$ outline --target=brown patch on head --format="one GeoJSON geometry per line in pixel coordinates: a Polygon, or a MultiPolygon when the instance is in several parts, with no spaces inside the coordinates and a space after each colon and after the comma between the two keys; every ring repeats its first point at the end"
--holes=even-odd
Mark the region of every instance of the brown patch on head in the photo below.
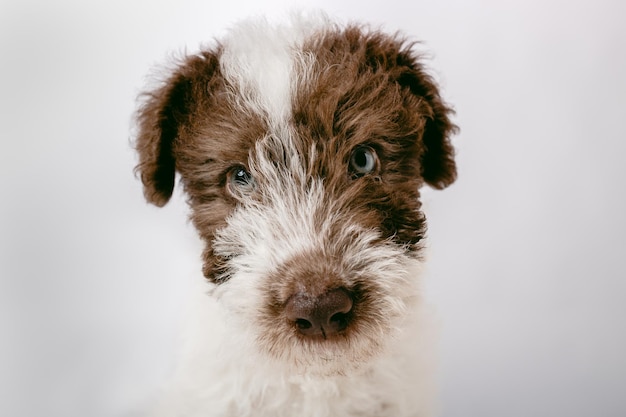
{"type": "Polygon", "coordinates": [[[425,225],[420,209],[418,188],[425,182],[436,188],[443,188],[454,181],[456,172],[449,136],[456,128],[448,118],[452,110],[444,104],[431,77],[427,75],[411,49],[400,40],[380,33],[368,33],[356,26],[311,40],[304,48],[304,52],[313,54],[316,59],[306,84],[298,85],[298,93],[294,101],[293,119],[299,140],[313,143],[320,156],[310,169],[311,175],[325,178],[331,193],[360,217],[362,224],[379,229],[385,237],[393,237],[399,244],[414,245],[423,237],[425,225]],[[367,146],[376,153],[380,161],[380,168],[374,173],[357,179],[349,177],[348,165],[351,153],[360,146],[367,146]]]}
{"type": "Polygon", "coordinates": [[[398,39],[378,32],[368,33],[358,27],[349,27],[343,31],[331,33],[319,39],[313,39],[304,49],[315,55],[314,81],[300,86],[300,93],[296,100],[294,111],[294,120],[297,125],[306,127],[307,134],[319,140],[328,138],[359,143],[372,141],[385,148],[388,159],[394,163],[388,171],[416,174],[433,187],[442,188],[452,183],[456,177],[453,149],[448,137],[457,130],[448,117],[453,112],[443,101],[433,80],[427,73],[410,46],[398,39]]]}

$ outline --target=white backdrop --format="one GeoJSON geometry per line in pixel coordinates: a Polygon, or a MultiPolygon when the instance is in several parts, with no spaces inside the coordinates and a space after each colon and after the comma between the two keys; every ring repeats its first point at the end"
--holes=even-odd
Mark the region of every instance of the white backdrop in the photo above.
{"type": "Polygon", "coordinates": [[[259,12],[277,16],[295,4],[319,7],[342,19],[366,21],[422,39],[447,100],[457,108],[459,181],[447,191],[426,193],[431,239],[431,262],[425,285],[442,318],[441,367],[442,417],[577,417],[626,415],[626,226],[625,165],[626,115],[626,8],[621,1],[371,1],[222,1],[129,1],[0,1],[0,9],[0,416],[127,416],[147,402],[170,368],[186,291],[200,273],[200,245],[186,219],[185,198],[178,193],[171,204],[160,210],[143,203],[140,183],[131,174],[136,159],[130,148],[131,114],[146,75],[173,51],[194,50],[238,19],[259,12]]]}

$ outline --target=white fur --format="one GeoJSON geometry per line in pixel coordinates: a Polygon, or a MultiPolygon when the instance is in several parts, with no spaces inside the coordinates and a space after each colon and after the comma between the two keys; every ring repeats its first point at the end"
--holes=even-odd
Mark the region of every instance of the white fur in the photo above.
{"type": "Polygon", "coordinates": [[[267,119],[270,126],[276,127],[285,125],[290,115],[292,91],[300,77],[306,77],[307,57],[300,54],[301,46],[313,33],[325,30],[331,24],[322,13],[310,16],[294,15],[289,23],[281,24],[273,24],[263,19],[251,19],[231,29],[229,35],[222,43],[224,50],[220,60],[221,70],[236,92],[235,96],[241,103],[242,108],[254,110],[257,114],[267,119]],[[294,71],[298,67],[299,71],[294,71]]]}

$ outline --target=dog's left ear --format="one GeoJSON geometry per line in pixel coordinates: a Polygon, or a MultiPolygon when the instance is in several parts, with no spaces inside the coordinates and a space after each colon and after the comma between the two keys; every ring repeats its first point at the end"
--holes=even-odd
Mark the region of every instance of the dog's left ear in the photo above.
{"type": "Polygon", "coordinates": [[[137,113],[138,131],[135,146],[139,156],[139,163],[135,170],[140,177],[144,186],[144,193],[146,200],[158,206],[164,206],[172,195],[175,183],[176,163],[175,149],[177,140],[189,126],[192,114],[209,95],[210,82],[217,71],[218,63],[215,54],[207,51],[200,54],[187,57],[177,65],[176,69],[160,87],[143,94],[144,102],[137,113]]]}
{"type": "Polygon", "coordinates": [[[426,73],[422,65],[410,50],[404,50],[399,53],[396,61],[399,71],[397,82],[402,86],[409,88],[411,92],[425,102],[426,120],[422,138],[424,149],[421,160],[422,176],[425,182],[435,189],[442,189],[453,183],[457,177],[456,164],[454,158],[454,150],[449,137],[458,131],[458,127],[451,122],[450,117],[455,112],[446,105],[440,95],[438,87],[432,77],[426,73]]]}

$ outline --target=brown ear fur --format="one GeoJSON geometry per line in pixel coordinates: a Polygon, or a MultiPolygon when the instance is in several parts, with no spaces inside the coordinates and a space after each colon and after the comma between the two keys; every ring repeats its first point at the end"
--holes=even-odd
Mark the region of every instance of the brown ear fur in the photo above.
{"type": "Polygon", "coordinates": [[[174,152],[176,140],[189,121],[189,117],[201,98],[208,94],[209,82],[219,66],[215,54],[205,52],[199,55],[186,58],[160,88],[143,94],[145,101],[138,111],[137,118],[139,131],[136,140],[135,147],[139,155],[139,162],[135,169],[142,181],[146,200],[158,206],[163,206],[168,202],[172,194],[175,182],[176,160],[174,152]]]}
{"type": "Polygon", "coordinates": [[[422,139],[424,146],[424,152],[421,159],[422,175],[425,182],[436,189],[443,189],[455,181],[457,174],[454,158],[454,150],[449,137],[458,131],[458,127],[452,123],[449,116],[455,114],[453,110],[445,104],[439,93],[438,87],[431,76],[426,73],[421,65],[409,50],[399,54],[399,64],[405,66],[405,71],[400,75],[398,82],[402,85],[409,87],[412,93],[426,101],[431,112],[427,117],[422,139]]]}
{"type": "Polygon", "coordinates": [[[412,94],[425,102],[426,116],[425,125],[422,138],[424,151],[420,162],[422,176],[425,182],[434,188],[443,189],[454,182],[457,174],[453,147],[450,141],[450,136],[458,131],[458,127],[451,122],[450,117],[455,112],[446,105],[440,95],[437,85],[431,76],[427,74],[419,59],[412,51],[412,44],[406,44],[397,38],[379,37],[374,36],[369,41],[367,46],[368,50],[369,65],[373,67],[383,67],[392,74],[398,84],[410,90],[412,94]]]}

